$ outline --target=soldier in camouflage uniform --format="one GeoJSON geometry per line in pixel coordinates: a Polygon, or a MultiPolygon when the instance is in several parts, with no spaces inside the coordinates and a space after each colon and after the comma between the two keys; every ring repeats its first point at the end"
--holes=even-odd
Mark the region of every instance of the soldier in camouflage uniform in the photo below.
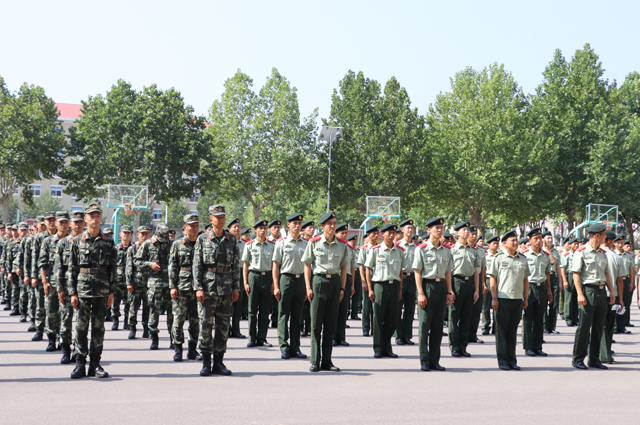
{"type": "Polygon", "coordinates": [[[12,238],[7,245],[4,263],[8,276],[8,281],[11,286],[11,304],[12,310],[10,314],[11,316],[20,315],[19,308],[20,282],[16,272],[18,271],[14,267],[14,260],[19,251],[19,243],[20,241],[18,233],[18,229],[16,225],[12,225],[12,238]]]}
{"type": "MultiPolygon", "coordinates": [[[[36,330],[35,322],[36,312],[36,289],[31,284],[31,280],[30,275],[32,267],[31,264],[31,256],[32,248],[35,238],[37,224],[36,224],[30,228],[29,233],[24,239],[24,244],[22,250],[23,260],[22,258],[23,266],[23,282],[28,290],[28,311],[30,319],[30,325],[28,329],[29,332],[35,332],[36,330]]],[[[39,216],[36,220],[40,219],[44,222],[43,216],[39,216]]]]}
{"type": "Polygon", "coordinates": [[[100,224],[102,220],[102,207],[98,204],[91,204],[85,210],[85,220],[88,226],[86,231],[73,239],[67,274],[67,288],[73,307],[78,310],[74,343],[75,347],[76,367],[71,375],[71,379],[77,379],[85,376],[86,355],[90,354],[90,364],[87,376],[96,376],[100,378],[105,378],[109,376],[100,365],[105,330],[104,321],[106,314],[106,309],[110,307],[113,300],[113,291],[115,287],[117,255],[113,239],[103,234],[100,230],[100,224]],[[92,324],[91,344],[89,348],[87,339],[89,322],[92,324]]]}
{"type": "Polygon", "coordinates": [[[53,282],[54,280],[60,305],[60,331],[59,331],[63,355],[60,361],[61,364],[69,364],[71,361],[71,356],[70,349],[72,333],[73,307],[71,304],[71,298],[67,290],[67,284],[66,279],[71,251],[73,244],[73,238],[82,234],[85,225],[83,212],[74,212],[71,217],[71,230],[72,234],[60,240],[56,245],[53,282]]]}
{"type": "Polygon", "coordinates": [[[142,323],[144,331],[142,337],[148,339],[148,325],[149,309],[147,299],[147,287],[148,273],[136,268],[134,264],[134,257],[141,244],[149,238],[151,230],[147,225],[139,227],[136,235],[138,240],[127,252],[125,275],[130,304],[129,311],[129,320],[130,332],[127,339],[135,339],[136,335],[137,316],[138,310],[142,303],[142,323]]]}
{"type": "Polygon", "coordinates": [[[44,217],[44,221],[47,229],[37,234],[33,242],[31,254],[31,273],[30,271],[31,283],[36,291],[36,314],[35,323],[37,330],[31,341],[38,341],[42,340],[45,323],[46,313],[45,296],[45,288],[42,281],[39,266],[39,258],[42,245],[45,238],[57,233],[55,212],[47,212],[44,217]]]}
{"type": "Polygon", "coordinates": [[[231,375],[231,371],[226,368],[223,362],[233,308],[233,302],[237,301],[241,287],[240,258],[235,236],[225,231],[226,217],[224,205],[214,205],[209,207],[210,221],[212,225],[212,231],[199,236],[196,243],[193,264],[193,284],[198,301],[202,304],[200,311],[201,326],[199,347],[203,357],[203,367],[200,372],[200,376],[207,376],[211,374],[231,375]],[[212,330],[215,322],[215,337],[212,339],[212,330]],[[211,362],[212,353],[214,357],[213,366],[211,362]]]}
{"type": "Polygon", "coordinates": [[[172,337],[175,349],[174,361],[182,361],[184,334],[183,328],[186,317],[189,316],[189,348],[187,358],[191,360],[203,360],[196,348],[200,330],[196,295],[193,286],[193,280],[192,269],[195,243],[198,237],[199,227],[199,217],[195,214],[184,215],[183,237],[172,244],[169,256],[169,287],[172,300],[172,307],[175,315],[173,324],[172,337]]]}
{"type": "MultiPolygon", "coordinates": [[[[168,269],[168,258],[172,243],[168,236],[169,229],[166,224],[160,223],[157,228],[155,234],[151,239],[144,242],[136,252],[134,259],[134,264],[137,269],[149,273],[147,296],[150,310],[149,329],[152,342],[149,349],[157,351],[159,342],[159,319],[161,307],[163,300],[167,306],[167,329],[170,336],[173,323],[173,315],[170,300],[168,269]]],[[[170,347],[173,348],[172,342],[170,347]]]]}
{"type": "Polygon", "coordinates": [[[26,322],[26,316],[27,312],[29,287],[23,284],[24,269],[23,256],[23,252],[26,240],[26,236],[28,235],[28,225],[25,221],[18,224],[18,238],[19,242],[14,246],[16,250],[13,256],[13,269],[15,273],[14,279],[16,279],[18,284],[19,290],[18,310],[21,315],[20,322],[26,322]]]}
{"type": "Polygon", "coordinates": [[[128,293],[126,289],[125,273],[126,263],[126,254],[131,246],[132,232],[131,226],[127,225],[124,225],[120,227],[119,237],[120,236],[121,243],[117,245],[117,259],[116,282],[116,288],[114,292],[114,301],[111,308],[111,314],[113,322],[111,330],[118,330],[119,326],[120,308],[122,301],[125,301],[124,314],[124,329],[129,329],[128,323],[129,303],[127,299],[128,293]]]}
{"type": "MultiPolygon", "coordinates": [[[[0,291],[2,294],[2,299],[0,302],[0,304],[7,304],[6,291],[6,280],[4,272],[2,272],[2,265],[0,262],[0,291]]],[[[6,229],[3,223],[0,221],[0,260],[2,257],[2,255],[7,244],[6,229]]],[[[5,310],[7,309],[5,306],[5,310]]]]}
{"type": "MultiPolygon", "coordinates": [[[[240,332],[240,322],[242,318],[243,308],[243,300],[247,296],[241,291],[240,291],[238,300],[233,303],[233,311],[231,328],[229,338],[238,338],[243,339],[247,337],[240,332]]],[[[241,237],[241,226],[239,218],[235,218],[227,226],[228,231],[233,234],[236,238],[238,248],[241,259],[246,243],[241,237]]]]}

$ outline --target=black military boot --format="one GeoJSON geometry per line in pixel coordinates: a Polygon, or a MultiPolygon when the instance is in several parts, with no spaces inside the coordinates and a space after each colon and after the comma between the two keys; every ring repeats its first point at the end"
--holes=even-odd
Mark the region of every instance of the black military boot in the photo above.
{"type": "Polygon", "coordinates": [[[86,363],[85,357],[81,355],[76,355],[76,366],[72,373],[71,374],[71,378],[74,379],[79,379],[85,377],[86,375],[85,367],[86,363]]]}
{"type": "Polygon", "coordinates": [[[142,338],[149,338],[149,330],[148,326],[143,324],[143,331],[142,338]]]}
{"type": "Polygon", "coordinates": [[[202,360],[202,356],[198,352],[196,349],[196,342],[189,342],[189,347],[187,357],[187,359],[192,360],[202,360]]]}
{"type": "Polygon", "coordinates": [[[31,320],[30,325],[27,331],[30,332],[34,332],[36,331],[35,322],[34,320],[31,320]]]}
{"type": "Polygon", "coordinates": [[[212,373],[215,374],[223,375],[228,376],[232,374],[232,372],[228,369],[226,367],[223,362],[224,353],[217,353],[215,354],[214,355],[214,360],[212,368],[212,373]]]}
{"type": "Polygon", "coordinates": [[[151,342],[150,349],[153,350],[158,350],[159,348],[159,338],[158,333],[153,333],[152,335],[151,333],[152,344],[151,342]]]}
{"type": "Polygon", "coordinates": [[[27,321],[27,316],[25,312],[23,312],[21,316],[19,321],[23,323],[27,321]]]}
{"type": "Polygon", "coordinates": [[[105,318],[105,322],[112,322],[113,320],[111,313],[111,312],[110,308],[107,312],[107,314],[105,318]]]}
{"type": "Polygon", "coordinates": [[[125,315],[123,329],[128,330],[130,329],[130,326],[128,322],[128,315],[125,315]]]}
{"type": "Polygon", "coordinates": [[[16,316],[20,315],[20,314],[19,310],[17,306],[15,306],[12,310],[10,314],[8,315],[12,316],[16,316]]]}
{"type": "Polygon", "coordinates": [[[119,328],[119,318],[117,317],[113,317],[113,324],[111,330],[118,330],[119,328]]]}
{"type": "Polygon", "coordinates": [[[128,336],[128,339],[135,339],[136,337],[136,325],[130,325],[130,332],[128,336]]]}
{"type": "Polygon", "coordinates": [[[182,344],[175,344],[175,353],[173,357],[173,360],[176,362],[181,362],[183,359],[182,354],[183,356],[183,349],[182,344]]]}
{"type": "Polygon", "coordinates": [[[63,355],[60,361],[61,364],[68,364],[71,362],[70,345],[68,344],[62,344],[62,347],[63,355]]]}
{"type": "Polygon", "coordinates": [[[48,339],[49,343],[46,348],[45,351],[50,352],[56,351],[56,335],[54,334],[47,334],[48,339]]]}
{"type": "Polygon", "coordinates": [[[32,337],[32,341],[41,341],[43,338],[43,332],[39,330],[37,330],[35,335],[32,337]]]}
{"type": "Polygon", "coordinates": [[[211,375],[211,354],[209,353],[202,353],[203,361],[203,367],[200,372],[200,376],[207,376],[211,375]]]}
{"type": "Polygon", "coordinates": [[[108,378],[109,374],[100,366],[100,360],[101,356],[92,354],[90,357],[90,364],[87,375],[91,377],[108,378]]]}

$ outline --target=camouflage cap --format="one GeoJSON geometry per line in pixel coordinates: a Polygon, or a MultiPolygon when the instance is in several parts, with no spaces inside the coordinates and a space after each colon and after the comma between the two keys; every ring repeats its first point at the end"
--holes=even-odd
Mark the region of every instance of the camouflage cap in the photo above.
{"type": "Polygon", "coordinates": [[[71,221],[77,222],[78,221],[84,221],[84,213],[80,211],[76,211],[71,214],[71,221]]]}
{"type": "Polygon", "coordinates": [[[105,228],[103,231],[103,234],[109,235],[113,235],[113,229],[109,228],[105,228]]]}
{"type": "Polygon", "coordinates": [[[132,229],[130,225],[122,225],[120,228],[120,232],[127,232],[132,233],[132,229]]]}
{"type": "Polygon", "coordinates": [[[199,216],[196,214],[188,214],[183,217],[184,224],[190,224],[199,223],[199,216]]]}
{"type": "Polygon", "coordinates": [[[35,223],[44,223],[44,216],[40,215],[38,216],[37,216],[35,221],[37,222],[35,223]]]}
{"type": "Polygon", "coordinates": [[[18,229],[21,230],[28,230],[28,224],[25,222],[20,222],[18,225],[18,229]]]}
{"type": "Polygon", "coordinates": [[[56,220],[59,221],[69,221],[70,217],[69,218],[69,213],[66,211],[57,211],[55,215],[56,215],[56,220]]]}
{"type": "Polygon", "coordinates": [[[138,227],[137,232],[142,233],[147,232],[151,232],[151,230],[150,226],[146,225],[143,225],[138,227]]]}
{"type": "Polygon", "coordinates": [[[208,211],[211,216],[215,216],[226,215],[226,213],[224,205],[219,204],[217,205],[213,205],[209,207],[208,211]]]}
{"type": "Polygon", "coordinates": [[[160,223],[156,228],[156,234],[161,237],[167,237],[170,229],[166,223],[160,223]]]}
{"type": "Polygon", "coordinates": [[[87,214],[94,212],[98,212],[102,213],[102,208],[100,204],[96,203],[91,203],[90,205],[85,208],[84,213],[87,214]]]}
{"type": "Polygon", "coordinates": [[[11,230],[18,230],[18,226],[14,224],[10,226],[11,230]]]}
{"type": "Polygon", "coordinates": [[[0,222],[0,229],[1,229],[5,228],[4,223],[0,222]]]}
{"type": "Polygon", "coordinates": [[[53,211],[49,211],[44,214],[44,220],[55,218],[56,218],[56,213],[53,211]]]}

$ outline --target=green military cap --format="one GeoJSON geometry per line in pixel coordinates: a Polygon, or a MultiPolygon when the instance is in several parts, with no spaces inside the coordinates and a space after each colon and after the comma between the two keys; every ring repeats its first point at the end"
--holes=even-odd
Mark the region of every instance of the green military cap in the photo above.
{"type": "Polygon", "coordinates": [[[213,224],[209,223],[205,226],[205,230],[209,230],[208,229],[212,228],[212,225],[213,224]]]}
{"type": "Polygon", "coordinates": [[[550,231],[546,230],[543,233],[542,231],[542,236],[543,238],[547,236],[552,236],[552,233],[550,231]]]}
{"type": "Polygon", "coordinates": [[[14,224],[11,226],[10,226],[12,230],[18,230],[18,226],[14,224]]]}
{"type": "Polygon", "coordinates": [[[515,231],[512,230],[505,233],[501,236],[501,241],[503,242],[510,238],[515,237],[517,237],[517,235],[515,231]]]}
{"type": "Polygon", "coordinates": [[[477,226],[473,225],[470,225],[469,227],[469,231],[472,232],[477,232],[477,226]]]}
{"type": "Polygon", "coordinates": [[[127,232],[132,233],[132,229],[130,225],[123,225],[121,226],[120,227],[120,232],[127,232]]]}
{"type": "Polygon", "coordinates": [[[87,207],[85,208],[84,213],[87,214],[94,212],[98,212],[102,213],[102,209],[101,205],[96,203],[92,203],[87,207]]]}
{"type": "Polygon", "coordinates": [[[389,231],[393,231],[393,232],[397,231],[397,226],[396,224],[388,223],[389,224],[385,224],[380,230],[382,232],[389,231]]]}
{"type": "Polygon", "coordinates": [[[245,227],[244,229],[243,227],[240,233],[242,235],[246,234],[250,234],[251,230],[249,227],[245,227]]]}
{"type": "Polygon", "coordinates": [[[157,227],[156,228],[156,235],[157,235],[164,238],[168,236],[170,230],[167,224],[165,223],[159,223],[157,227]]]}
{"type": "Polygon", "coordinates": [[[71,221],[84,221],[84,213],[79,211],[78,211],[71,213],[71,221]]]}
{"type": "Polygon", "coordinates": [[[172,229],[169,230],[169,235],[174,235],[176,234],[176,230],[172,229]]]}
{"type": "Polygon", "coordinates": [[[572,244],[576,242],[578,242],[578,238],[574,237],[572,238],[570,238],[567,243],[572,244]]]}
{"type": "Polygon", "coordinates": [[[623,240],[624,242],[624,236],[622,235],[618,235],[614,240],[614,242],[616,242],[620,240],[623,240]]]}
{"type": "Polygon", "coordinates": [[[631,245],[632,243],[632,241],[631,240],[627,238],[627,239],[624,240],[624,245],[628,245],[627,244],[631,245]]]}
{"type": "Polygon", "coordinates": [[[595,224],[591,224],[587,229],[587,232],[591,234],[592,233],[598,233],[602,232],[606,230],[606,226],[604,224],[598,223],[593,223],[595,224]]]}
{"type": "Polygon", "coordinates": [[[4,223],[0,222],[0,229],[5,228],[4,223]]]}
{"type": "Polygon", "coordinates": [[[340,224],[337,226],[335,231],[338,232],[344,231],[348,230],[348,224],[344,223],[345,224],[340,224]]]}
{"type": "Polygon", "coordinates": [[[486,242],[489,244],[490,243],[499,241],[499,236],[495,235],[488,238],[486,242]]]}
{"type": "Polygon", "coordinates": [[[69,218],[69,213],[65,211],[57,211],[56,214],[56,220],[59,221],[68,221],[70,217],[69,218]]]}
{"type": "Polygon", "coordinates": [[[137,232],[142,233],[147,232],[151,232],[151,230],[150,226],[146,225],[141,225],[143,226],[139,226],[137,232]]]}
{"type": "Polygon", "coordinates": [[[113,235],[113,229],[109,228],[105,228],[103,231],[103,233],[109,235],[113,235]]]}
{"type": "Polygon", "coordinates": [[[229,228],[233,225],[236,224],[240,224],[240,222],[239,218],[235,218],[229,222],[227,226],[227,228],[229,228]]]}
{"type": "Polygon", "coordinates": [[[610,230],[606,230],[606,239],[609,240],[615,240],[616,236],[616,233],[610,230]]]}
{"type": "Polygon", "coordinates": [[[56,218],[56,213],[53,211],[49,211],[44,214],[44,218],[45,220],[53,218],[56,218]]]}
{"type": "Polygon", "coordinates": [[[289,222],[296,221],[300,221],[303,219],[303,215],[298,213],[294,213],[290,214],[286,217],[288,223],[289,222]]]}
{"type": "Polygon", "coordinates": [[[570,243],[568,242],[571,238],[569,237],[567,237],[563,239],[562,242],[563,245],[567,243],[570,243]]]}
{"type": "Polygon", "coordinates": [[[583,244],[587,244],[588,242],[588,238],[583,238],[582,241],[583,244]]]}
{"type": "Polygon", "coordinates": [[[259,220],[255,222],[253,226],[254,229],[258,227],[266,227],[267,225],[267,221],[265,220],[259,220]]]}
{"type": "Polygon", "coordinates": [[[28,230],[28,224],[25,222],[20,222],[18,225],[18,229],[21,230],[28,230]]]}
{"type": "Polygon", "coordinates": [[[454,230],[457,231],[466,227],[469,227],[470,225],[471,224],[467,221],[463,221],[465,222],[461,222],[457,223],[454,227],[454,230]]]}
{"type": "Polygon", "coordinates": [[[279,226],[281,225],[281,221],[279,220],[274,220],[270,222],[268,226],[269,228],[275,226],[279,226]]]}
{"type": "Polygon", "coordinates": [[[484,240],[484,238],[481,234],[477,239],[479,241],[480,240],[484,240]]]}
{"type": "Polygon", "coordinates": [[[528,237],[524,237],[519,240],[519,244],[525,244],[529,242],[529,241],[528,237]]]}
{"type": "Polygon", "coordinates": [[[198,235],[198,236],[206,232],[204,231],[206,230],[201,230],[203,229],[199,230],[198,235]]]}
{"type": "Polygon", "coordinates": [[[444,219],[440,217],[430,218],[426,223],[426,227],[429,228],[438,225],[443,225],[444,223],[444,219]]]}
{"type": "Polygon", "coordinates": [[[358,236],[357,234],[352,234],[347,237],[347,241],[356,240],[358,236]]]}
{"type": "Polygon", "coordinates": [[[314,222],[312,221],[307,221],[303,223],[302,224],[301,229],[305,229],[305,228],[310,226],[314,226],[314,222]]]}
{"type": "Polygon", "coordinates": [[[319,221],[321,225],[330,220],[336,218],[336,216],[335,212],[331,212],[331,211],[326,213],[321,216],[319,221]]]}
{"type": "Polygon", "coordinates": [[[183,217],[184,224],[190,224],[199,223],[199,216],[196,214],[188,214],[183,217]]]}
{"type": "Polygon", "coordinates": [[[417,239],[418,239],[418,235],[414,234],[412,237],[412,240],[417,239]]]}
{"type": "Polygon", "coordinates": [[[366,231],[366,235],[368,235],[372,233],[377,232],[379,231],[379,227],[377,226],[373,226],[375,227],[370,228],[366,231]]]}
{"type": "Polygon", "coordinates": [[[217,205],[213,205],[209,207],[208,212],[209,210],[209,215],[214,216],[226,215],[226,213],[224,205],[219,204],[217,205]]]}
{"type": "Polygon", "coordinates": [[[543,234],[542,233],[540,228],[532,228],[527,234],[527,236],[529,239],[535,236],[543,234]]]}
{"type": "Polygon", "coordinates": [[[401,228],[407,225],[413,225],[414,223],[412,219],[408,219],[403,221],[400,223],[400,228],[401,228]]]}
{"type": "Polygon", "coordinates": [[[450,232],[446,231],[444,233],[443,231],[443,236],[445,239],[449,239],[453,237],[450,232]]]}
{"type": "Polygon", "coordinates": [[[44,216],[40,215],[36,217],[36,222],[39,223],[44,223],[44,216]]]}
{"type": "Polygon", "coordinates": [[[425,240],[426,239],[430,238],[430,232],[427,231],[424,236],[425,240]]]}

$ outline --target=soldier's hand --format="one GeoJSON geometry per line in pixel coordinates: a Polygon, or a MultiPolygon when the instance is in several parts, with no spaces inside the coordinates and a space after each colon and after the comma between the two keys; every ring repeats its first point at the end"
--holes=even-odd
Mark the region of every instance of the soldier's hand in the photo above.
{"type": "Polygon", "coordinates": [[[32,286],[35,288],[37,287],[38,279],[36,278],[32,278],[31,281],[32,286]]]}
{"type": "Polygon", "coordinates": [[[568,281],[565,280],[563,284],[563,286],[565,290],[569,290],[570,286],[569,288],[569,284],[568,281]]]}
{"type": "Polygon", "coordinates": [[[8,274],[8,280],[12,280],[13,276],[13,275],[10,271],[8,274]]]}
{"type": "Polygon", "coordinates": [[[113,303],[113,293],[110,293],[107,300],[107,309],[109,309],[113,303]]]}
{"type": "Polygon", "coordinates": [[[369,297],[371,301],[371,302],[375,302],[375,294],[372,288],[370,291],[369,289],[369,297]]]}
{"type": "Polygon", "coordinates": [[[18,276],[22,276],[22,269],[20,268],[18,268],[16,272],[16,273],[18,276]]]}
{"type": "Polygon", "coordinates": [[[344,290],[340,290],[339,301],[340,302],[341,302],[344,296],[345,291],[344,290]]]}
{"type": "Polygon", "coordinates": [[[476,303],[479,298],[479,293],[480,292],[476,291],[474,293],[474,304],[476,303]]]}
{"type": "Polygon", "coordinates": [[[350,297],[353,297],[355,293],[355,286],[353,285],[351,286],[350,297]]]}
{"type": "Polygon", "coordinates": [[[418,304],[420,307],[421,308],[425,308],[428,302],[427,296],[423,294],[419,294],[421,295],[418,295],[418,304]]]}
{"type": "Polygon", "coordinates": [[[499,307],[499,303],[497,299],[493,299],[491,303],[492,308],[494,311],[498,311],[499,307]]]}
{"type": "Polygon", "coordinates": [[[6,270],[7,269],[3,268],[0,270],[2,273],[2,274],[6,274],[6,270]]]}
{"type": "Polygon", "coordinates": [[[610,300],[609,304],[612,305],[615,303],[615,297],[613,293],[611,293],[610,296],[610,300]]]}
{"type": "Polygon", "coordinates": [[[482,291],[484,295],[488,295],[489,291],[489,290],[486,285],[483,285],[482,290],[482,291]]]}
{"type": "Polygon", "coordinates": [[[45,296],[48,296],[51,286],[48,282],[44,281],[43,284],[43,285],[45,296]]]}
{"type": "Polygon", "coordinates": [[[619,305],[622,307],[626,306],[625,305],[621,294],[619,297],[619,305]]]}
{"type": "Polygon", "coordinates": [[[135,288],[131,285],[127,285],[127,291],[132,294],[134,289],[135,288]]]}
{"type": "Polygon", "coordinates": [[[313,297],[313,290],[310,288],[308,288],[307,291],[307,297],[310,303],[312,301],[313,297]]]}
{"type": "Polygon", "coordinates": [[[528,300],[523,300],[523,312],[528,306],[528,300]]]}
{"type": "Polygon", "coordinates": [[[152,262],[151,265],[152,270],[156,271],[160,271],[161,269],[161,268],[160,264],[156,262],[152,262]]]}
{"type": "Polygon", "coordinates": [[[551,291],[548,291],[547,295],[548,297],[548,303],[551,304],[553,303],[553,296],[551,291]]]}
{"type": "Polygon", "coordinates": [[[446,299],[446,305],[447,307],[453,304],[455,297],[453,294],[447,294],[446,299]]]}
{"type": "Polygon", "coordinates": [[[280,287],[276,287],[277,288],[274,288],[273,293],[274,297],[278,300],[276,301],[280,301],[281,296],[281,292],[279,288],[280,287]]]}
{"type": "Polygon", "coordinates": [[[172,288],[170,291],[170,295],[172,299],[172,300],[177,301],[178,297],[178,290],[176,288],[172,288]]]}
{"type": "Polygon", "coordinates": [[[239,291],[233,291],[232,294],[232,303],[236,302],[239,298],[239,291]]]}
{"type": "Polygon", "coordinates": [[[23,281],[24,285],[29,286],[30,282],[30,279],[28,277],[24,277],[23,281]]]}
{"type": "Polygon", "coordinates": [[[578,294],[578,304],[584,306],[588,305],[587,304],[587,301],[585,296],[582,294],[578,294]]]}
{"type": "Polygon", "coordinates": [[[58,294],[58,296],[60,303],[64,304],[65,300],[65,292],[63,291],[59,291],[58,294]]]}
{"type": "Polygon", "coordinates": [[[250,292],[250,286],[248,284],[244,284],[244,288],[246,293],[247,293],[248,296],[250,292]]]}
{"type": "Polygon", "coordinates": [[[79,301],[77,295],[72,295],[71,298],[71,303],[74,309],[78,310],[78,305],[79,301]]]}
{"type": "Polygon", "coordinates": [[[368,286],[366,284],[366,283],[362,285],[363,292],[364,291],[368,291],[368,286]]]}
{"type": "Polygon", "coordinates": [[[198,290],[197,292],[196,290],[196,295],[198,302],[203,303],[204,303],[204,291],[202,290],[198,290]]]}

